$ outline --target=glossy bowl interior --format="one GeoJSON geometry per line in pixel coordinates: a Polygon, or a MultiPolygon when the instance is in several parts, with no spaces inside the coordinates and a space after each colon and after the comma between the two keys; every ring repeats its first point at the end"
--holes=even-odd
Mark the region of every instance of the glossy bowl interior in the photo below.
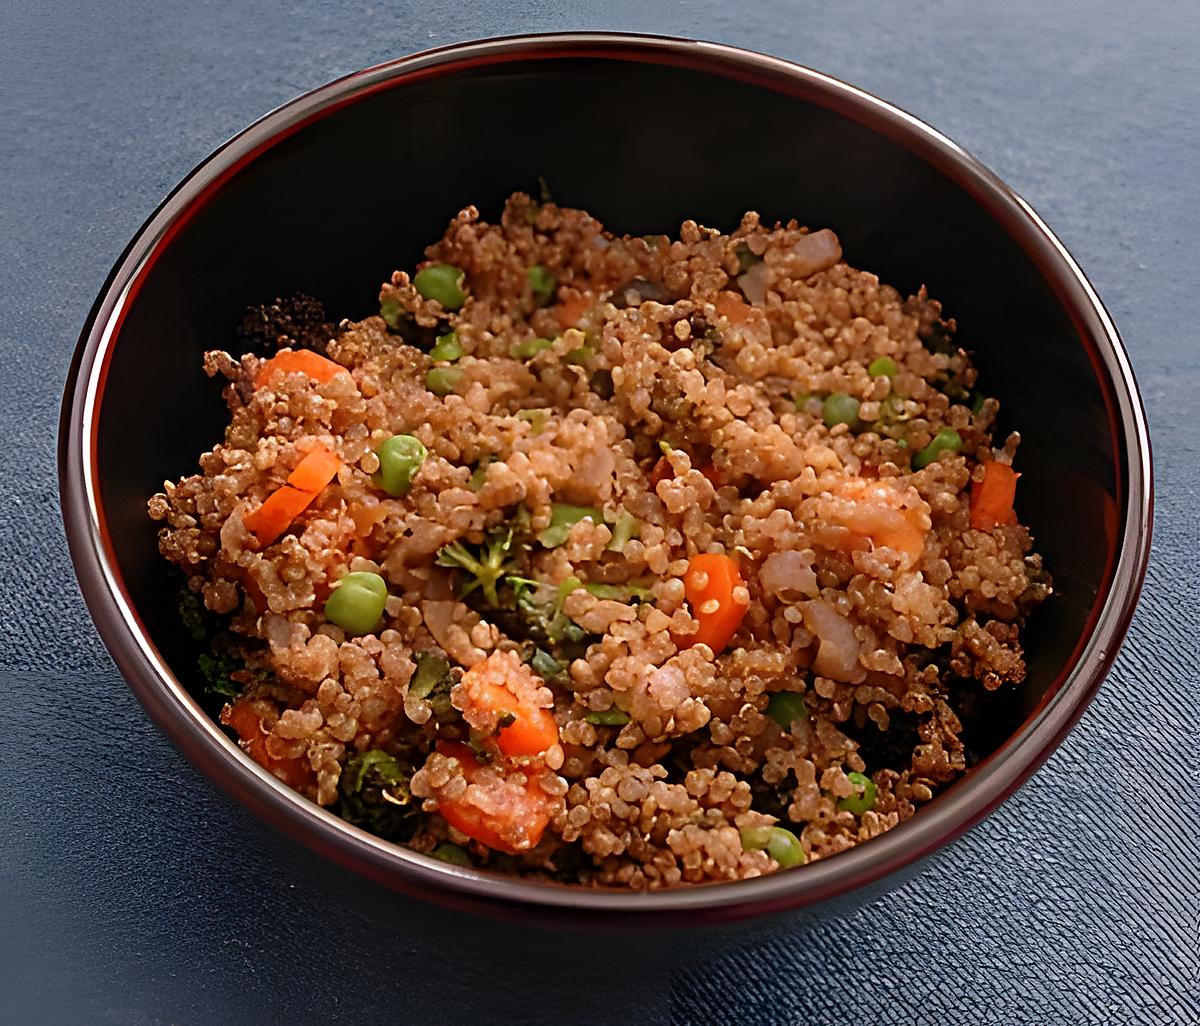
{"type": "Polygon", "coordinates": [[[1149,541],[1149,452],[1134,383],[1114,328],[1077,268],[1036,217],[986,170],[928,127],[865,94],[794,65],[713,45],[598,34],[471,43],[409,58],[333,83],[267,116],[203,163],[152,217],[116,267],[83,332],[64,406],[60,470],[66,523],[81,584],[107,645],[151,714],[203,770],[272,823],[338,860],[401,889],[446,901],[692,917],[740,915],[812,903],[864,886],[915,860],[969,827],[1037,767],[1083,709],[1116,651],[1136,598],[1149,541]],[[456,211],[470,202],[492,217],[512,189],[536,191],[543,176],[559,203],[585,207],[616,232],[675,234],[686,217],[729,231],[745,210],[837,230],[849,261],[907,292],[926,284],[960,325],[959,341],[973,351],[986,389],[1003,400],[1001,431],[1021,430],[1019,509],[1055,577],[1056,593],[1027,626],[1028,683],[996,695],[966,740],[984,760],[961,782],[900,829],[835,859],[759,880],[650,895],[614,894],[527,883],[448,867],[370,838],[290,793],[240,754],[186,692],[195,653],[176,620],[172,579],[158,554],[144,501],[167,478],[177,478],[218,438],[226,419],[218,388],[201,374],[201,353],[233,344],[231,330],[246,304],[298,289],[320,296],[333,316],[361,317],[375,310],[378,286],[395,267],[411,267],[456,211]]]}

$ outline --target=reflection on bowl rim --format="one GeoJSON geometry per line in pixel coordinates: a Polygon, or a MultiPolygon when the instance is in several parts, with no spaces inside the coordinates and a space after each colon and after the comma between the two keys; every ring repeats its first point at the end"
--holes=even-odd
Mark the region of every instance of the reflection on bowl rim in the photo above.
{"type": "Polygon", "coordinates": [[[972,156],[915,117],[856,88],[791,62],[718,44],[652,36],[588,32],[508,37],[446,46],[375,66],[326,84],[272,111],[216,150],[187,176],[141,228],[114,267],[85,324],[70,370],[60,419],[59,456],[60,493],[70,549],[83,593],[103,639],[130,685],[154,720],[205,773],[262,819],[335,861],[409,894],[457,906],[522,911],[588,910],[590,921],[652,912],[655,921],[715,921],[815,904],[872,884],[946,845],[988,814],[1042,764],[1080,716],[1109,669],[1133,614],[1149,554],[1152,502],[1149,437],[1131,367],[1115,327],[1080,268],[1032,209],[972,156]],[[969,193],[1020,244],[1071,316],[1101,382],[1113,439],[1118,508],[1125,525],[1112,541],[1105,576],[1082,639],[1039,705],[1001,748],[908,821],[863,845],[795,872],[780,872],[749,880],[643,893],[594,889],[516,879],[449,865],[362,832],[283,785],[242,753],[184,689],[147,637],[118,568],[96,488],[97,418],[112,348],[132,298],[156,259],[182,227],[232,175],[298,129],[372,93],[474,67],[531,60],[586,57],[670,65],[757,85],[832,110],[906,147],[969,193]]]}

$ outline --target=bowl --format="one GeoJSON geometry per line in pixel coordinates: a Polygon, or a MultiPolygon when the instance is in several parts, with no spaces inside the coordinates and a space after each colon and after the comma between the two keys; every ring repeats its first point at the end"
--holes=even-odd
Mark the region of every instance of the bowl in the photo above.
{"type": "Polygon", "coordinates": [[[1148,435],[1134,379],[1115,327],[1074,260],[1028,205],[960,147],[907,113],[833,78],[778,59],[715,44],[653,37],[584,33],[495,39],[441,48],[361,71],[312,91],[262,118],[209,156],[164,200],[121,255],[89,315],[70,369],[60,424],[59,474],[64,520],[79,582],[104,642],[148,713],[206,775],[278,830],[375,880],[421,898],[503,914],[649,923],[709,921],[863,898],[978,822],[1041,765],[1079,717],[1112,663],[1135,606],[1150,547],[1152,484],[1148,435]],[[686,217],[729,231],[745,211],[837,230],[849,260],[909,293],[925,283],[955,319],[990,391],[1004,403],[999,435],[1017,424],[1022,431],[1020,512],[1055,578],[1056,595],[1031,618],[1025,635],[1029,673],[1025,686],[1000,692],[972,741],[984,757],[967,775],[898,828],[836,857],[757,879],[648,893],[621,893],[532,882],[447,865],[363,833],[285,787],[240,752],[180,679],[196,652],[175,616],[169,567],[158,555],[145,499],[219,438],[226,416],[218,391],[201,373],[201,353],[225,341],[245,305],[299,289],[317,295],[334,314],[361,317],[375,309],[378,285],[395,267],[411,267],[453,214],[469,202],[494,215],[512,189],[535,190],[544,176],[561,204],[585,207],[617,232],[672,233],[686,217]]]}

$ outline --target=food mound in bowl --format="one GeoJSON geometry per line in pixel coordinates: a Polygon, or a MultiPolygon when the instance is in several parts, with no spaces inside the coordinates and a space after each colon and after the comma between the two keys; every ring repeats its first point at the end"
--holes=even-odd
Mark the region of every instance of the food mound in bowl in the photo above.
{"type": "Polygon", "coordinates": [[[187,574],[182,611],[204,649],[199,666],[244,752],[287,785],[367,831],[450,862],[573,883],[641,889],[751,877],[833,855],[896,826],[967,769],[973,757],[962,715],[995,689],[1021,684],[1025,670],[1018,630],[1028,610],[1049,593],[1049,580],[1014,514],[1016,434],[994,448],[990,432],[999,404],[976,389],[976,375],[935,300],[907,297],[845,263],[833,231],[764,225],[750,212],[730,236],[685,221],[679,236],[614,237],[587,213],[513,195],[497,226],[464,209],[413,276],[399,270],[381,290],[379,315],[334,325],[312,299],[285,300],[247,315],[241,357],[207,353],[205,371],[223,377],[231,419],[223,442],[200,457],[201,473],[167,485],[148,502],[163,555],[187,574]]]}

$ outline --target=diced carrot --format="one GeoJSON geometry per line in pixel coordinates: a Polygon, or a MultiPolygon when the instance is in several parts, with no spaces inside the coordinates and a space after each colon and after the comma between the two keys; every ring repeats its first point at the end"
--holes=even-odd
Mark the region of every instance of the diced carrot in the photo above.
{"type": "Polygon", "coordinates": [[[739,627],[749,606],[749,598],[736,561],[728,555],[716,553],[703,553],[692,558],[683,579],[685,594],[693,617],[700,623],[696,634],[676,638],[685,647],[700,643],[708,645],[714,653],[719,653],[724,649],[739,627]]]}
{"type": "Polygon", "coordinates": [[[299,790],[315,785],[315,776],[307,757],[301,756],[279,758],[271,755],[267,746],[268,732],[263,724],[262,711],[263,700],[242,698],[225,705],[220,714],[221,722],[231,727],[239,736],[240,746],[254,761],[292,788],[299,790]]]}
{"type": "Polygon", "coordinates": [[[715,488],[719,488],[722,483],[720,474],[712,463],[707,463],[699,468],[704,477],[709,480],[715,488]]]}
{"type": "Polygon", "coordinates": [[[752,309],[741,296],[731,291],[723,291],[718,294],[714,304],[719,314],[723,316],[732,324],[743,324],[749,317],[752,309]]]}
{"type": "Polygon", "coordinates": [[[287,479],[287,483],[300,491],[319,492],[333,479],[341,465],[341,461],[337,454],[332,451],[319,441],[300,462],[287,479]]]}
{"type": "Polygon", "coordinates": [[[986,531],[1000,525],[1016,523],[1016,515],[1013,507],[1017,482],[1020,474],[1007,464],[992,461],[985,464],[983,479],[973,484],[970,503],[970,523],[973,528],[986,531]]]}
{"type": "Polygon", "coordinates": [[[592,305],[592,298],[583,294],[566,297],[555,306],[554,311],[556,318],[563,329],[576,327],[583,316],[592,305]]]}
{"type": "Polygon", "coordinates": [[[255,388],[262,388],[274,375],[282,373],[304,373],[321,383],[328,382],[338,373],[347,372],[344,367],[310,350],[297,350],[283,349],[261,366],[255,378],[255,388]]]}
{"type": "Polygon", "coordinates": [[[512,854],[518,854],[537,846],[550,818],[550,802],[537,783],[534,774],[526,774],[527,783],[523,786],[493,776],[487,784],[480,780],[483,766],[469,747],[458,743],[438,742],[438,751],[445,756],[457,759],[468,785],[488,786],[489,812],[473,802],[469,791],[451,799],[438,796],[438,812],[452,827],[491,848],[512,854]]]}
{"type": "Polygon", "coordinates": [[[468,722],[475,726],[512,719],[507,725],[500,727],[495,736],[496,745],[503,754],[510,757],[525,757],[539,755],[558,742],[558,728],[551,709],[538,705],[538,694],[544,685],[514,653],[494,652],[485,659],[475,664],[464,674],[461,682],[464,693],[463,713],[468,722]]]}
{"type": "Polygon", "coordinates": [[[243,523],[258,541],[260,546],[270,545],[287,530],[295,518],[308,507],[315,498],[317,493],[309,491],[303,491],[286,484],[268,496],[261,506],[243,518],[243,523]]]}

